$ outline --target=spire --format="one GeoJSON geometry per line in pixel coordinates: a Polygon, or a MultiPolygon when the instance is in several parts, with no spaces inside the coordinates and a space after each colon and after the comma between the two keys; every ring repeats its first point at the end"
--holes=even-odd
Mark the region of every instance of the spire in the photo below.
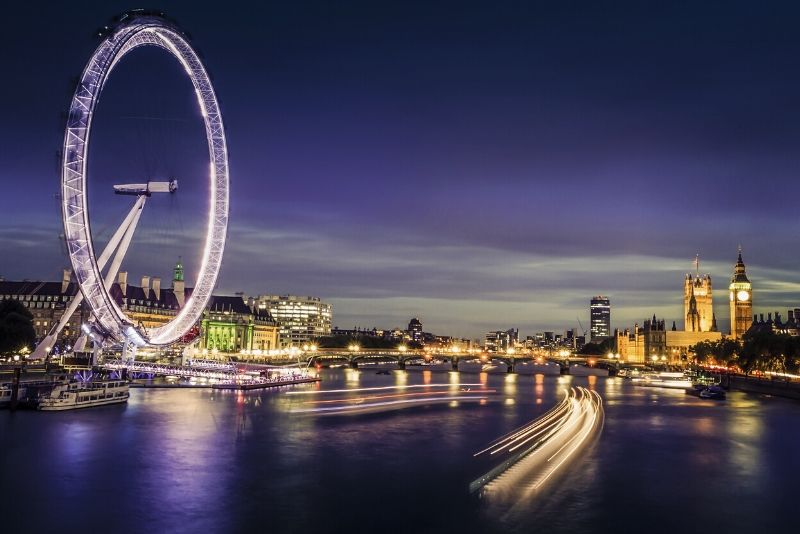
{"type": "Polygon", "coordinates": [[[687,313],[685,330],[694,332],[696,331],[700,331],[700,319],[699,312],[697,309],[697,303],[694,291],[694,287],[692,284],[691,290],[691,294],[689,302],[689,309],[687,313]]]}
{"type": "Polygon", "coordinates": [[[699,264],[700,262],[699,257],[699,253],[697,253],[694,262],[695,265],[696,277],[700,278],[699,277],[699,264]]]}
{"type": "Polygon", "coordinates": [[[179,255],[178,261],[175,266],[173,276],[173,281],[184,281],[184,269],[182,263],[182,259],[179,255]]]}
{"type": "Polygon", "coordinates": [[[712,323],[711,330],[712,332],[716,332],[718,331],[717,326],[716,318],[714,313],[712,313],[712,323]]]}
{"type": "Polygon", "coordinates": [[[676,322],[674,320],[673,322],[672,329],[670,330],[675,331],[677,330],[676,326],[676,322]]]}
{"type": "Polygon", "coordinates": [[[734,274],[731,282],[750,282],[746,275],[746,270],[745,265],[742,258],[742,249],[739,245],[737,262],[734,268],[734,274]]]}

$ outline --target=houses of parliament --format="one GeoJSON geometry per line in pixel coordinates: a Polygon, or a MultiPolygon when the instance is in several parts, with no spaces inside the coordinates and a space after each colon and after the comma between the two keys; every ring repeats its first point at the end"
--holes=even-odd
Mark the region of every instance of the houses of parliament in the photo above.
{"type": "MultiPolygon", "coordinates": [[[[684,278],[683,290],[684,314],[684,326],[682,330],[678,330],[676,322],[672,322],[672,328],[668,330],[665,321],[655,318],[645,320],[642,326],[635,325],[633,330],[615,331],[615,346],[620,358],[626,361],[642,363],[652,361],[677,362],[688,353],[690,347],[702,341],[714,341],[722,339],[723,335],[718,328],[713,306],[713,291],[711,275],[699,273],[699,256],[695,261],[695,272],[686,274],[684,278]]],[[[730,306],[731,339],[739,339],[757,322],[752,313],[752,285],[747,276],[740,248],[728,289],[730,306]]],[[[776,312],[776,322],[780,318],[776,312]]],[[[792,312],[790,320],[794,319],[792,312]]]]}
{"type": "MultiPolygon", "coordinates": [[[[699,256],[695,261],[696,271],[695,275],[687,274],[684,280],[684,304],[685,332],[714,332],[718,331],[715,315],[713,309],[713,292],[711,278],[708,274],[701,275],[699,271],[699,256]]],[[[738,339],[749,329],[752,323],[752,285],[747,277],[740,247],[737,260],[729,287],[731,337],[738,339]]]]}

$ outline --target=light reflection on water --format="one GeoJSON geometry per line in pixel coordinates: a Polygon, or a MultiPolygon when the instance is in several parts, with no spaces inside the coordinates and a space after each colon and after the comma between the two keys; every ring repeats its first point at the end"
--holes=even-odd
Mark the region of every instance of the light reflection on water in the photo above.
{"type": "Polygon", "coordinates": [[[718,530],[781,532],[794,523],[792,507],[783,505],[794,490],[799,470],[796,448],[800,440],[800,405],[778,399],[767,399],[731,392],[726,402],[705,401],[677,392],[638,387],[618,378],[527,375],[412,370],[380,375],[366,368],[323,370],[323,383],[253,392],[202,390],[133,390],[129,405],[66,413],[0,412],[0,471],[3,481],[12,480],[15,493],[36,498],[0,501],[2,525],[36,531],[64,530],[82,525],[74,511],[91,502],[95,519],[113,521],[117,532],[139,532],[144,515],[149,529],[158,532],[304,531],[615,532],[623,531],[672,532],[690,530],[692,525],[713,524],[718,530]],[[540,496],[514,516],[490,508],[466,490],[470,481],[491,467],[471,455],[485,444],[545,412],[572,386],[592,387],[605,398],[606,424],[598,441],[540,496]],[[338,417],[294,416],[289,412],[308,400],[307,395],[286,395],[285,391],[415,385],[443,383],[445,391],[456,391],[460,384],[478,384],[498,390],[487,402],[415,407],[400,411],[338,417]]]}

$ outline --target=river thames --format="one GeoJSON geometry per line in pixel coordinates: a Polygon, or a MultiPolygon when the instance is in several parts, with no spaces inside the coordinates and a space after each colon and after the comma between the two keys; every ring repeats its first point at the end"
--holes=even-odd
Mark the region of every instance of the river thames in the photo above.
{"type": "Polygon", "coordinates": [[[637,387],[620,378],[554,376],[410,370],[381,375],[371,368],[323,370],[321,383],[252,392],[235,392],[206,389],[132,389],[129,404],[62,413],[0,412],[0,476],[4,495],[0,503],[0,516],[4,532],[567,532],[797,532],[800,471],[800,403],[731,391],[726,401],[701,400],[679,391],[637,387]],[[564,389],[579,386],[595,390],[604,399],[605,423],[597,439],[578,454],[538,494],[508,502],[469,492],[469,483],[493,466],[474,454],[495,439],[545,413],[562,399],[564,389]],[[350,390],[377,387],[406,386],[396,391],[432,391],[438,384],[441,390],[481,396],[483,400],[451,400],[435,405],[422,394],[419,403],[399,410],[330,414],[319,410],[331,389],[341,398],[363,394],[350,390]]]}

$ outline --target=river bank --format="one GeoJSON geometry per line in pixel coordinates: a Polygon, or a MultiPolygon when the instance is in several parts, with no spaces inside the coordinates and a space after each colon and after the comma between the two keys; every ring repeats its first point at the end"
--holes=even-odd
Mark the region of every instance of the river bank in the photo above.
{"type": "Polygon", "coordinates": [[[800,400],[800,383],[776,379],[764,379],[760,378],[730,375],[724,375],[721,382],[724,387],[749,393],[769,395],[787,398],[795,400],[800,400]]]}

